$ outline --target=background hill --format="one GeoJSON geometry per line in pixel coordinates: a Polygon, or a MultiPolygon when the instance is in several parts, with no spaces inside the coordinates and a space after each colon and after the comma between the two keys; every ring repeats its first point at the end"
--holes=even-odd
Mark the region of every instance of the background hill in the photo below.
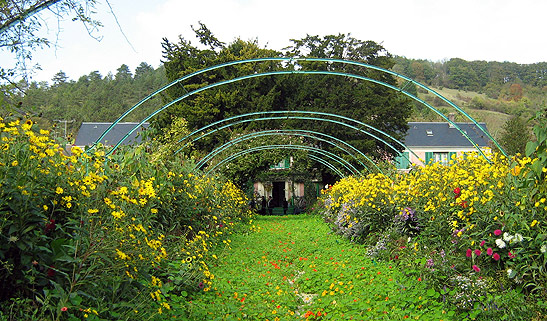
{"type": "MultiPolygon", "coordinates": [[[[457,58],[439,62],[412,59],[396,56],[393,70],[422,83],[439,93],[456,104],[480,122],[486,122],[489,130],[496,139],[500,139],[503,125],[513,117],[517,116],[523,119],[528,119],[547,106],[547,62],[526,65],[506,62],[467,61],[457,58]]],[[[69,80],[61,70],[50,82],[18,84],[25,92],[24,96],[17,90],[3,90],[2,99],[21,111],[42,117],[45,123],[55,120],[75,120],[68,124],[68,133],[74,134],[82,121],[113,121],[134,104],[144,97],[167,83],[163,66],[156,69],[143,62],[133,73],[124,64],[115,73],[102,76],[97,71],[80,77],[77,81],[69,80]]],[[[442,118],[423,106],[416,105],[409,121],[442,121],[442,118]]],[[[417,95],[446,114],[452,110],[446,103],[424,90],[416,89],[417,95]]],[[[135,121],[140,120],[155,107],[162,103],[160,98],[139,111],[130,115],[125,121],[135,121]]],[[[467,121],[463,117],[457,116],[456,121],[467,121]]]]}

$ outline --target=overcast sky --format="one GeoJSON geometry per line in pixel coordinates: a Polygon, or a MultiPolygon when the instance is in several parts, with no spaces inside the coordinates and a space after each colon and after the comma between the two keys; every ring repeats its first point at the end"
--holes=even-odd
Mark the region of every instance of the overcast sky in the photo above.
{"type": "MultiPolygon", "coordinates": [[[[52,15],[42,14],[43,24],[49,26],[45,30],[51,39],[57,38],[57,25],[62,26],[57,46],[35,53],[34,62],[40,64],[43,70],[34,75],[33,79],[50,81],[54,74],[62,69],[73,80],[97,70],[104,76],[126,63],[132,71],[143,61],[157,68],[161,59],[161,38],[166,37],[174,43],[180,35],[194,44],[198,43],[190,26],[203,22],[221,41],[230,42],[239,37],[244,40],[257,39],[260,45],[279,50],[291,44],[289,39],[301,39],[307,34],[323,36],[328,34],[349,33],[359,40],[372,40],[381,44],[392,54],[435,61],[457,57],[467,60],[506,61],[524,64],[547,61],[547,26],[546,21],[547,1],[540,0],[354,0],[323,1],[279,0],[275,1],[245,0],[202,0],[198,1],[176,0],[109,0],[121,26],[129,41],[125,39],[104,1],[100,0],[97,18],[105,25],[96,35],[103,38],[100,42],[88,36],[84,28],[78,22],[64,21],[59,24],[52,15]]],[[[6,52],[0,52],[0,66],[9,66],[11,62],[6,52]]]]}

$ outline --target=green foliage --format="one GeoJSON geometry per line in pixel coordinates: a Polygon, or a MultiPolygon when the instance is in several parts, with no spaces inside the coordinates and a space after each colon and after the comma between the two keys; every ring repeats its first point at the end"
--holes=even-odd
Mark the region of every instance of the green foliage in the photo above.
{"type": "Polygon", "coordinates": [[[259,217],[253,224],[253,232],[234,237],[229,248],[217,248],[218,264],[212,271],[216,274],[214,290],[200,293],[184,306],[188,319],[211,319],[217,316],[227,319],[238,318],[291,320],[295,319],[318,320],[365,319],[398,320],[420,318],[431,320],[437,319],[456,320],[454,308],[443,304],[441,294],[433,289],[427,289],[426,284],[413,275],[409,275],[386,262],[377,262],[366,255],[366,249],[332,234],[318,216],[299,215],[283,217],[259,217]]]}
{"type": "Polygon", "coordinates": [[[358,242],[363,242],[369,249],[368,256],[389,260],[426,280],[430,287],[439,290],[448,289],[450,302],[458,307],[458,311],[469,319],[488,320],[493,318],[527,320],[545,313],[542,303],[547,296],[544,285],[547,281],[547,241],[546,236],[547,190],[545,180],[547,169],[547,128],[544,118],[538,118],[534,127],[535,141],[527,143],[526,156],[510,160],[492,154],[491,164],[473,154],[451,160],[450,166],[434,164],[391,178],[380,175],[370,175],[358,178],[350,177],[339,182],[324,196],[322,216],[331,223],[336,232],[358,242]]]}
{"type": "Polygon", "coordinates": [[[158,315],[171,309],[170,295],[210,288],[214,276],[207,270],[212,258],[209,248],[224,240],[243,223],[247,222],[251,215],[244,194],[231,183],[193,172],[187,163],[167,160],[153,162],[144,145],[119,150],[106,165],[102,147],[84,154],[79,148],[73,148],[70,156],[48,136],[48,131],[38,130],[30,119],[24,122],[0,120],[0,237],[0,315],[10,319],[63,320],[161,319],[158,315]]]}
{"type": "Polygon", "coordinates": [[[503,131],[499,141],[501,145],[505,151],[508,155],[524,154],[526,145],[530,139],[530,135],[528,133],[528,127],[525,121],[521,118],[517,116],[510,119],[505,123],[502,129],[503,131]]]}
{"type": "MultiPolygon", "coordinates": [[[[67,128],[69,139],[74,136],[82,122],[112,122],[118,118],[141,99],[164,85],[166,81],[163,67],[156,69],[145,63],[141,63],[136,69],[133,77],[126,65],[122,65],[114,76],[109,74],[105,77],[96,71],[81,77],[76,81],[69,80],[65,73],[61,71],[54,76],[50,86],[47,82],[41,83],[33,82],[29,84],[22,82],[17,86],[24,91],[24,95],[14,87],[6,88],[3,92],[7,107],[20,115],[31,115],[46,127],[52,127],[58,125],[54,120],[75,120],[68,123],[67,128]]],[[[146,103],[123,119],[122,121],[131,122],[140,121],[162,105],[161,97],[157,97],[146,103]]],[[[54,134],[58,136],[64,136],[64,127],[55,130],[54,134]]]]}
{"type": "MultiPolygon", "coordinates": [[[[279,110],[302,110],[333,113],[365,122],[398,138],[402,138],[407,128],[406,120],[411,112],[411,105],[408,99],[396,92],[370,82],[349,81],[345,78],[325,75],[281,75],[274,77],[263,77],[248,79],[197,93],[172,106],[158,117],[153,126],[166,129],[176,117],[184,117],[188,122],[188,127],[192,130],[229,117],[246,113],[279,110]]],[[[363,62],[388,69],[394,65],[391,55],[380,45],[370,41],[362,41],[343,34],[322,37],[310,36],[300,40],[292,40],[293,44],[283,53],[259,47],[257,43],[238,39],[226,45],[218,39],[201,23],[199,29],[194,29],[200,42],[209,48],[203,49],[193,46],[188,40],[180,38],[178,44],[163,39],[164,58],[167,77],[171,81],[205,68],[230,61],[264,57],[312,57],[345,59],[363,62]]],[[[395,77],[370,69],[338,63],[329,64],[305,61],[294,63],[264,62],[235,65],[200,74],[169,90],[169,100],[176,99],[192,91],[214,83],[254,73],[289,70],[324,70],[354,73],[380,80],[389,84],[396,85],[395,77]]],[[[248,132],[274,128],[295,129],[304,128],[334,135],[366,153],[377,154],[386,148],[382,144],[359,133],[328,122],[316,122],[307,120],[288,119],[239,123],[233,130],[237,132],[248,132]]],[[[249,156],[233,165],[229,164],[230,171],[239,170],[228,175],[238,182],[243,182],[252,177],[255,169],[263,167],[263,160],[270,160],[267,152],[258,156],[249,156]],[[251,169],[244,164],[259,164],[251,169]]],[[[194,144],[194,148],[204,155],[229,138],[227,134],[215,133],[194,144]]],[[[330,152],[339,153],[334,147],[321,146],[330,152]]]]}

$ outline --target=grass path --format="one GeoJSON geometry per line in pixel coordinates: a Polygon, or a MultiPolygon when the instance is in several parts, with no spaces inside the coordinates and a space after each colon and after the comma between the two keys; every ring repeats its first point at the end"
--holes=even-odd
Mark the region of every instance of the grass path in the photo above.
{"type": "Polygon", "coordinates": [[[294,216],[278,216],[260,217],[255,221],[254,232],[235,236],[230,240],[231,247],[217,250],[218,263],[210,269],[215,276],[212,289],[207,292],[201,292],[194,296],[186,308],[191,320],[303,320],[401,320],[405,319],[448,320],[440,304],[434,299],[440,295],[434,291],[425,289],[425,285],[415,277],[408,277],[388,264],[374,262],[365,253],[365,248],[351,243],[336,235],[331,234],[327,225],[321,222],[319,217],[304,215],[294,216]]]}

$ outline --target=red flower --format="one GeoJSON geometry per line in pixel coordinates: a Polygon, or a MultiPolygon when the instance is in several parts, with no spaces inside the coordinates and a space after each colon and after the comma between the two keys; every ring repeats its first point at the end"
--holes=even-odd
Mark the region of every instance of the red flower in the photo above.
{"type": "Polygon", "coordinates": [[[515,258],[515,254],[514,256],[511,252],[508,252],[508,256],[511,258],[515,258]]]}
{"type": "Polygon", "coordinates": [[[55,219],[51,219],[45,226],[45,232],[46,234],[50,232],[50,231],[55,229],[55,219]]]}
{"type": "Polygon", "coordinates": [[[458,187],[456,187],[453,191],[455,194],[455,198],[458,198],[461,194],[461,189],[458,187]]]}
{"type": "Polygon", "coordinates": [[[480,268],[476,265],[473,265],[472,267],[474,271],[479,272],[480,272],[480,268]]]}
{"type": "Polygon", "coordinates": [[[66,306],[64,307],[62,307],[61,310],[63,312],[67,311],[68,309],[66,306]]]}
{"type": "Polygon", "coordinates": [[[48,267],[47,274],[48,277],[53,277],[55,275],[55,271],[54,268],[55,268],[52,264],[49,269],[48,267]]]}
{"type": "Polygon", "coordinates": [[[479,249],[477,249],[474,251],[476,256],[480,256],[481,252],[479,249]]]}
{"type": "Polygon", "coordinates": [[[493,254],[493,258],[495,261],[499,261],[500,257],[501,256],[497,253],[495,253],[493,254]]]}
{"type": "Polygon", "coordinates": [[[498,236],[502,234],[502,231],[499,229],[498,229],[494,231],[494,233],[497,237],[498,236]]]}
{"type": "Polygon", "coordinates": [[[487,251],[487,255],[491,256],[493,253],[493,252],[492,248],[488,248],[487,251]]]}
{"type": "Polygon", "coordinates": [[[472,250],[471,249],[467,249],[466,254],[467,257],[471,257],[472,255],[472,250]]]}
{"type": "Polygon", "coordinates": [[[484,239],[480,244],[481,247],[484,246],[485,242],[484,239]]]}

